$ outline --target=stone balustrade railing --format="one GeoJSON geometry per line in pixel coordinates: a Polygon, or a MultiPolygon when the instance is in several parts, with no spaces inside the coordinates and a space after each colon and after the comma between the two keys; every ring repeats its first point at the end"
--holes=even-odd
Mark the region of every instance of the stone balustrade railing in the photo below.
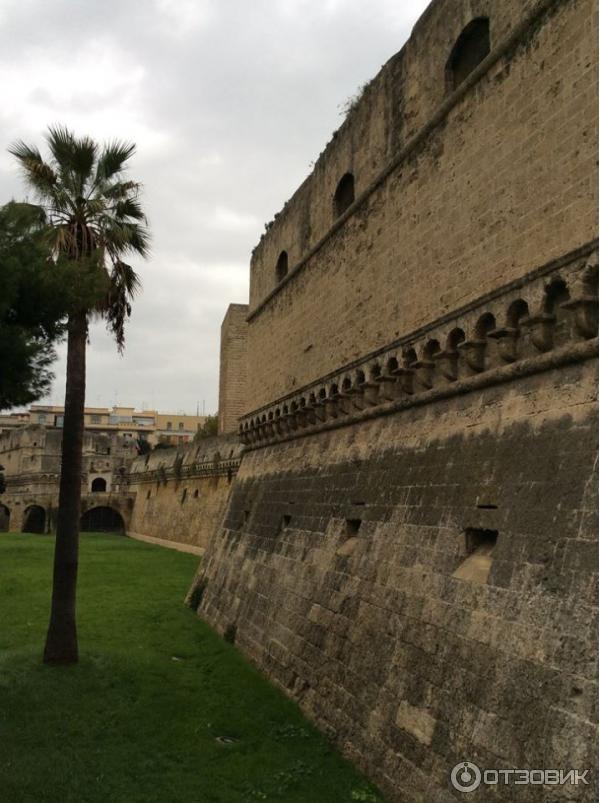
{"type": "Polygon", "coordinates": [[[170,465],[161,465],[150,470],[131,473],[127,476],[127,483],[130,485],[149,482],[166,482],[173,479],[178,480],[210,476],[230,476],[236,473],[241,461],[241,457],[226,459],[215,461],[205,461],[186,464],[171,463],[170,465]]]}

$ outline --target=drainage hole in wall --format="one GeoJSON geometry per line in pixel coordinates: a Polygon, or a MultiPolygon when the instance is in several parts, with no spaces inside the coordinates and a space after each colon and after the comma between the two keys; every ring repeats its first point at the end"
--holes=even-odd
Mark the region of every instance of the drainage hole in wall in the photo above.
{"type": "Polygon", "coordinates": [[[487,584],[492,565],[493,553],[497,540],[498,532],[494,530],[469,528],[464,531],[466,556],[454,572],[453,577],[476,584],[487,584]]]}
{"type": "Polygon", "coordinates": [[[237,632],[237,626],[234,624],[230,624],[224,631],[223,637],[225,641],[231,644],[235,644],[237,632]]]}
{"type": "Polygon", "coordinates": [[[498,532],[494,530],[470,528],[465,529],[465,543],[467,555],[471,555],[475,552],[490,554],[497,542],[498,532]]]}

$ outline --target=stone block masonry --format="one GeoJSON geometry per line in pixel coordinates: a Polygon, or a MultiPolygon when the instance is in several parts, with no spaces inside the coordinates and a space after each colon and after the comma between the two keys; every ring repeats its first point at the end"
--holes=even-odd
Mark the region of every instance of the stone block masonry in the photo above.
{"type": "Polygon", "coordinates": [[[467,2],[435,2],[404,50],[384,68],[319,161],[315,171],[277,217],[252,258],[249,344],[247,413],[369,352],[378,348],[580,246],[596,237],[597,20],[595,0],[565,0],[553,3],[467,2]],[[497,46],[502,55],[480,73],[477,82],[445,95],[443,60],[450,54],[449,31],[457,38],[469,8],[473,16],[489,16],[492,54],[497,46]],[[336,183],[348,170],[354,174],[357,202],[337,221],[332,206],[336,183]],[[546,9],[515,41],[510,38],[528,11],[543,5],[546,9]],[[282,249],[288,253],[290,273],[277,284],[276,263],[282,249]],[[417,107],[421,124],[411,139],[402,133],[414,126],[408,110],[417,107]],[[304,219],[310,220],[311,237],[303,238],[304,219]],[[437,106],[430,91],[435,77],[438,83],[437,106]],[[417,39],[424,49],[416,53],[417,39]]]}
{"type": "Polygon", "coordinates": [[[242,304],[230,304],[221,327],[218,427],[220,435],[237,431],[240,416],[245,412],[245,408],[247,388],[247,323],[248,305],[242,304]]]}
{"type": "Polygon", "coordinates": [[[135,500],[128,529],[131,533],[204,549],[222,519],[240,462],[241,448],[236,438],[222,436],[208,439],[181,449],[158,450],[134,460],[127,478],[127,488],[135,500]]]}
{"type": "MultiPolygon", "coordinates": [[[[245,450],[221,521],[214,530],[188,600],[222,634],[235,634],[237,646],[398,803],[445,803],[465,797],[450,787],[450,770],[462,760],[490,769],[593,769],[597,762],[597,257],[597,6],[593,0],[433,0],[404,46],[366,87],[307,178],[270,225],[252,255],[247,334],[247,386],[239,431],[245,450]]],[[[467,797],[475,801],[586,801],[598,799],[593,785],[482,787],[467,797]]]]}
{"type": "MultiPolygon", "coordinates": [[[[462,758],[486,767],[595,767],[596,583],[597,579],[595,359],[573,365],[312,436],[307,436],[253,451],[244,457],[222,527],[217,530],[196,583],[202,591],[199,612],[223,633],[235,625],[238,646],[358,763],[396,801],[450,801],[449,770],[462,758]],[[469,573],[462,569],[476,551],[490,556],[486,572],[469,573]]],[[[475,799],[529,800],[528,792],[519,787],[475,799]]],[[[572,791],[571,800],[592,800],[590,787],[572,791]]],[[[544,801],[565,799],[547,786],[544,801]]]]}

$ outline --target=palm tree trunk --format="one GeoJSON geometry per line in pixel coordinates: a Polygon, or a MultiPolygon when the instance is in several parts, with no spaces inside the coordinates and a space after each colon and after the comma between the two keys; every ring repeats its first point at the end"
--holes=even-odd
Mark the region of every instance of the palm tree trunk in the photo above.
{"type": "Polygon", "coordinates": [[[44,653],[44,662],[51,664],[69,664],[78,662],[78,651],[76,621],[76,588],[78,563],[79,530],[81,507],[82,454],[83,443],[86,366],[87,319],[84,311],[73,315],[69,318],[66,387],[62,447],[62,455],[53,576],[52,606],[44,653]]]}

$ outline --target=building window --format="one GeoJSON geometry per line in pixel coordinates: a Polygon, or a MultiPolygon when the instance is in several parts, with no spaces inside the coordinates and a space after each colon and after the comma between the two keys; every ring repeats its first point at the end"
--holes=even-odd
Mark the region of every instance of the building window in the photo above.
{"type": "Polygon", "coordinates": [[[91,417],[91,423],[93,423],[97,424],[101,423],[101,416],[97,414],[92,414],[91,417]]]}
{"type": "Polygon", "coordinates": [[[279,256],[276,266],[276,277],[278,283],[287,275],[288,271],[288,256],[286,251],[284,249],[279,256]]]}
{"type": "Polygon", "coordinates": [[[41,423],[46,423],[47,419],[47,415],[45,414],[38,414],[38,422],[41,423]]]}
{"type": "Polygon", "coordinates": [[[458,87],[488,54],[490,50],[489,19],[482,17],[473,20],[463,29],[452,50],[446,66],[446,82],[448,91],[452,91],[458,87]]]}
{"type": "Polygon", "coordinates": [[[184,423],[180,422],[179,421],[178,427],[179,431],[183,431],[184,429],[184,423]]]}
{"type": "Polygon", "coordinates": [[[167,422],[166,427],[166,428],[168,431],[172,430],[172,422],[167,422]]]}
{"type": "Polygon", "coordinates": [[[354,177],[352,173],[346,173],[340,180],[337,186],[334,196],[334,215],[336,218],[340,216],[351,206],[355,199],[354,177]]]}
{"type": "Polygon", "coordinates": [[[91,492],[106,492],[107,486],[106,480],[101,477],[97,477],[92,481],[91,488],[91,492]]]}

